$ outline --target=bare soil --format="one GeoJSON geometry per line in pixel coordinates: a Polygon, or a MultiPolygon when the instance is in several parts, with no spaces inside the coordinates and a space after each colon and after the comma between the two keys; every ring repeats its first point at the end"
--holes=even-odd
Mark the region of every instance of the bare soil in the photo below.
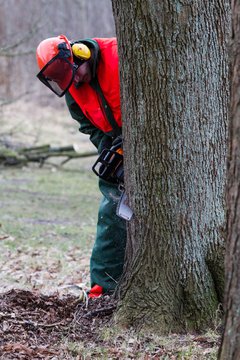
{"type": "Polygon", "coordinates": [[[108,296],[104,296],[94,299],[89,299],[87,303],[79,299],[79,297],[68,295],[61,297],[57,294],[49,296],[32,291],[16,290],[12,289],[6,293],[0,295],[0,317],[1,321],[0,330],[0,349],[1,359],[53,359],[68,358],[67,349],[63,347],[64,342],[78,342],[82,341],[89,345],[92,342],[99,344],[103,341],[99,339],[99,333],[105,324],[108,323],[112,313],[116,305],[113,299],[108,296]]]}

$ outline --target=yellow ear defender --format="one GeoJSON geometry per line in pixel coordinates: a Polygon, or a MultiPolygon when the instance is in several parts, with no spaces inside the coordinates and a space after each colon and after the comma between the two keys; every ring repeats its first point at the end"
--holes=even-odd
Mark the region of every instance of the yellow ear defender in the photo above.
{"type": "Polygon", "coordinates": [[[82,60],[89,60],[91,56],[91,52],[90,50],[85,44],[81,43],[76,43],[72,45],[72,51],[74,55],[78,58],[82,60]]]}

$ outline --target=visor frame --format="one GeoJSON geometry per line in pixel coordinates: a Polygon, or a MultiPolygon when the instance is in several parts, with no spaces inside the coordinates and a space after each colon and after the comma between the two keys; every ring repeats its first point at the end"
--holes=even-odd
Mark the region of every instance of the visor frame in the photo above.
{"type": "MultiPolygon", "coordinates": [[[[52,91],[59,97],[62,97],[68,90],[72,84],[75,75],[77,70],[81,64],[77,64],[73,63],[68,60],[69,56],[69,53],[64,49],[59,46],[59,53],[50,60],[40,71],[37,75],[36,75],[38,79],[52,91]],[[48,81],[48,79],[44,74],[45,70],[57,59],[61,59],[71,66],[70,67],[72,70],[72,77],[67,87],[60,93],[55,90],[48,81]]],[[[58,84],[56,81],[55,83],[58,84]]],[[[61,88],[59,85],[59,88],[61,88]]]]}

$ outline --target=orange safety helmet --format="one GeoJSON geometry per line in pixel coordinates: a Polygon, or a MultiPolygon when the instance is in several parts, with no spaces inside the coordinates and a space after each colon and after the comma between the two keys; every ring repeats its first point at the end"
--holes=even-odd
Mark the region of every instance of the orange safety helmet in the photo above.
{"type": "MultiPolygon", "coordinates": [[[[78,60],[77,64],[74,63],[73,54],[72,48],[70,43],[66,36],[60,34],[60,36],[49,38],[42,41],[38,46],[36,51],[36,55],[37,61],[40,71],[37,75],[38,79],[42,82],[48,87],[56,94],[60,97],[64,95],[71,85],[73,81],[76,71],[83,62],[87,60],[87,58],[77,56],[78,60]]],[[[91,56],[90,50],[86,47],[90,54],[88,58],[91,56]]]]}
{"type": "Polygon", "coordinates": [[[66,45],[66,49],[69,50],[69,61],[73,63],[73,59],[70,42],[69,41],[66,36],[62,35],[58,36],[49,38],[42,41],[38,46],[36,52],[36,56],[39,69],[42,70],[43,67],[56,56],[59,54],[59,47],[58,49],[59,44],[65,43],[66,45]]]}

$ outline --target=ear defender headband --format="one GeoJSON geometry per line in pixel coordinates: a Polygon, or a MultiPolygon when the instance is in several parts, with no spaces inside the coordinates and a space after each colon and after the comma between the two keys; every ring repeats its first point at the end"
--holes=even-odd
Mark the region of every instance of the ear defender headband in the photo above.
{"type": "Polygon", "coordinates": [[[79,59],[84,61],[89,60],[91,56],[91,52],[90,50],[85,44],[81,43],[75,43],[71,46],[73,54],[73,55],[77,57],[79,59]]]}

